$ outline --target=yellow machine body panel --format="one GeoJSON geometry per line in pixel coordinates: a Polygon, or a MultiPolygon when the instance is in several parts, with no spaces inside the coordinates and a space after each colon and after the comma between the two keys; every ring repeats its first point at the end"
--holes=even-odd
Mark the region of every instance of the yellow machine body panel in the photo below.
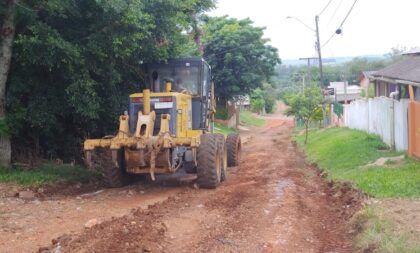
{"type": "MultiPolygon", "coordinates": [[[[201,130],[192,130],[192,96],[189,94],[180,93],[176,92],[150,92],[150,99],[156,98],[167,97],[174,97],[176,102],[173,106],[176,106],[177,116],[177,121],[175,137],[180,138],[195,138],[201,135],[204,132],[201,130]]],[[[143,93],[135,93],[130,95],[130,99],[135,98],[143,98],[143,93]]]]}

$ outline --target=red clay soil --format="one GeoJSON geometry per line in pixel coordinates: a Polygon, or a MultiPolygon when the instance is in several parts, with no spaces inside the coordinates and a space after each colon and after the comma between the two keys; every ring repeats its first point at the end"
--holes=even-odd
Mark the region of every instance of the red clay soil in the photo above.
{"type": "Polygon", "coordinates": [[[59,252],[354,252],[351,230],[348,219],[360,208],[359,194],[349,187],[334,187],[323,180],[318,170],[305,162],[303,156],[292,143],[291,136],[293,125],[292,120],[279,114],[267,118],[265,129],[253,130],[244,146],[241,165],[231,170],[228,180],[215,190],[196,189],[190,186],[185,186],[162,202],[156,203],[144,209],[136,208],[123,217],[109,219],[91,228],[68,233],[54,240],[44,248],[39,248],[40,252],[55,250],[59,252]]]}

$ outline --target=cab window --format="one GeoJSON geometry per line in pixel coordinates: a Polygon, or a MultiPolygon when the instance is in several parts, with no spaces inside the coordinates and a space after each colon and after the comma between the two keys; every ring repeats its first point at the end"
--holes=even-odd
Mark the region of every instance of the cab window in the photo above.
{"type": "Polygon", "coordinates": [[[210,85],[210,73],[209,66],[206,64],[204,64],[203,67],[203,80],[202,96],[205,97],[207,96],[209,87],[210,85]]]}
{"type": "Polygon", "coordinates": [[[166,80],[171,80],[173,84],[172,85],[172,90],[176,92],[187,92],[193,95],[199,95],[199,76],[200,72],[198,66],[170,66],[166,65],[151,70],[151,79],[152,89],[156,92],[162,92],[165,90],[166,80]]]}

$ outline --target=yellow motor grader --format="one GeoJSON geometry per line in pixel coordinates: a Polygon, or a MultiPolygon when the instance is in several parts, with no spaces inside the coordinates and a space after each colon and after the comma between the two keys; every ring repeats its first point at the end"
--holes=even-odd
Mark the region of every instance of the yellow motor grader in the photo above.
{"type": "Polygon", "coordinates": [[[240,136],[236,134],[228,135],[226,139],[223,134],[213,134],[213,124],[215,109],[214,86],[211,81],[211,68],[203,59],[199,57],[176,59],[148,64],[143,67],[146,73],[146,88],[140,93],[134,93],[129,96],[129,102],[128,111],[119,117],[119,129],[115,136],[107,136],[101,139],[89,139],[84,142],[85,157],[87,165],[101,171],[108,186],[113,187],[123,186],[138,174],[149,174],[154,181],[155,175],[171,173],[183,169],[188,173],[196,173],[199,186],[203,188],[216,188],[222,181],[226,180],[228,166],[237,166],[240,160],[241,144],[240,136]]]}

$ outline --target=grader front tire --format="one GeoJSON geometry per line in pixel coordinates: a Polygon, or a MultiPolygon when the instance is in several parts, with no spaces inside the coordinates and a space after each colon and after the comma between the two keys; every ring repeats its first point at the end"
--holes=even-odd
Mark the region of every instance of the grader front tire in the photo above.
{"type": "Polygon", "coordinates": [[[117,157],[118,167],[113,163],[112,156],[112,151],[108,149],[96,149],[93,151],[92,158],[93,166],[102,173],[106,186],[112,188],[116,188],[124,186],[128,184],[130,180],[130,175],[125,172],[124,167],[124,153],[122,149],[117,151],[117,157]]]}
{"type": "Polygon", "coordinates": [[[217,187],[220,183],[221,179],[221,157],[219,148],[220,144],[218,135],[212,134],[203,134],[200,138],[200,145],[197,152],[197,182],[200,187],[204,188],[213,189],[217,187]]]}

